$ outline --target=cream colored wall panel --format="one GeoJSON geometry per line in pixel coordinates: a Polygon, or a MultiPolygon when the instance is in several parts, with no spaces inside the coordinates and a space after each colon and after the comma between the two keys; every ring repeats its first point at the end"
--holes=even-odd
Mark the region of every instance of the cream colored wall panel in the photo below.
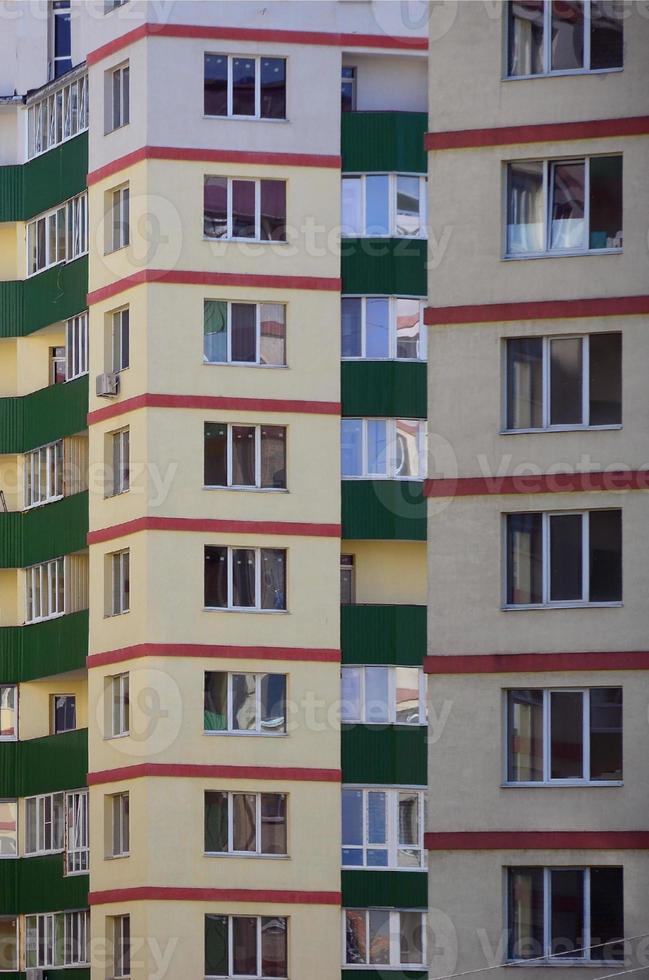
{"type": "Polygon", "coordinates": [[[88,723],[87,700],[87,681],[85,677],[75,676],[71,678],[64,675],[59,675],[45,680],[20,684],[19,713],[19,731],[21,740],[46,736],[52,734],[52,708],[51,701],[53,696],[66,694],[76,696],[76,728],[86,728],[88,723]]]}
{"type": "Polygon", "coordinates": [[[10,397],[17,395],[17,352],[18,340],[14,338],[8,338],[0,341],[0,397],[10,397]]]}
{"type": "Polygon", "coordinates": [[[148,620],[147,602],[149,583],[147,576],[147,554],[149,542],[146,533],[122,537],[99,545],[90,545],[89,552],[90,606],[89,611],[89,650],[94,653],[98,650],[115,649],[144,642],[149,638],[147,634],[148,620]],[[112,616],[107,614],[107,594],[108,586],[106,556],[112,553],[129,549],[130,565],[130,612],[112,616]]]}
{"type": "Polygon", "coordinates": [[[158,487],[157,476],[159,471],[164,472],[165,463],[149,457],[147,442],[147,427],[149,420],[146,411],[138,410],[89,426],[89,451],[92,462],[90,469],[89,528],[94,530],[124,523],[148,513],[150,500],[157,498],[161,491],[154,497],[152,487],[158,487]],[[125,429],[129,430],[129,490],[112,495],[113,480],[112,439],[114,434],[125,429]]]}
{"type": "Polygon", "coordinates": [[[375,604],[426,604],[426,542],[403,542],[360,540],[362,541],[343,540],[341,544],[341,553],[354,555],[356,602],[375,604]]]}
{"type": "Polygon", "coordinates": [[[439,719],[439,724],[432,728],[433,740],[429,747],[429,785],[453,787],[453,792],[430,794],[427,827],[435,831],[546,830],[560,831],[635,830],[642,827],[649,803],[645,735],[649,681],[645,671],[587,671],[441,676],[430,675],[428,685],[430,704],[429,718],[439,719]],[[579,688],[585,687],[623,687],[624,763],[624,786],[540,786],[529,788],[502,785],[506,778],[505,733],[505,693],[508,689],[579,688]],[[480,821],[476,823],[475,803],[480,799],[480,821]]]}
{"type": "Polygon", "coordinates": [[[50,347],[65,346],[65,327],[63,323],[53,325],[27,337],[18,339],[16,350],[17,378],[17,394],[24,395],[50,385],[50,347]]]}
{"type": "Polygon", "coordinates": [[[12,626],[19,625],[24,622],[24,604],[19,602],[19,593],[18,572],[14,569],[1,569],[0,574],[0,626],[12,626]]]}
{"type": "Polygon", "coordinates": [[[430,153],[429,176],[429,209],[434,240],[429,279],[429,300],[435,306],[519,302],[624,296],[641,293],[646,268],[647,231],[644,216],[649,206],[649,192],[644,181],[649,140],[645,136],[517,145],[430,153]],[[624,249],[622,253],[545,257],[534,259],[504,259],[506,222],[505,163],[512,160],[573,158],[588,154],[623,154],[623,219],[624,249]],[[451,274],[460,268],[462,275],[451,274]]]}
{"type": "Polygon", "coordinates": [[[429,616],[429,653],[437,654],[504,653],[586,651],[644,650],[646,643],[646,601],[648,578],[645,556],[649,542],[645,515],[647,498],[644,492],[625,492],[564,493],[432,499],[429,504],[429,586],[431,601],[429,616]],[[504,594],[504,513],[612,508],[622,508],[623,542],[623,606],[611,608],[550,608],[531,610],[501,608],[504,594]]]}
{"type": "MultiPolygon", "coordinates": [[[[23,264],[18,254],[18,242],[20,241],[22,247],[24,240],[24,226],[15,222],[0,223],[0,280],[14,280],[22,276],[23,264]]],[[[0,121],[2,117],[0,113],[0,121]]]]}

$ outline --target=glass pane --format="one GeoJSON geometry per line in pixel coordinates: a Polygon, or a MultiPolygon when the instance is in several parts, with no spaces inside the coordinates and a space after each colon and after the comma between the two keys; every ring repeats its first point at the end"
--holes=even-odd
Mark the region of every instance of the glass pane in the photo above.
{"type": "Polygon", "coordinates": [[[608,867],[590,868],[590,937],[596,936],[598,944],[608,944],[595,947],[591,950],[591,957],[596,960],[624,960],[624,948],[622,943],[612,941],[624,937],[623,886],[623,868],[608,867]]]}
{"type": "Polygon", "coordinates": [[[233,819],[233,851],[256,851],[256,794],[233,793],[232,797],[233,819]]]}
{"type": "Polygon", "coordinates": [[[278,180],[261,180],[261,239],[285,242],[286,238],[286,182],[278,180]]]}
{"type": "Polygon", "coordinates": [[[555,249],[582,249],[586,247],[585,228],[585,165],[583,161],[575,162],[553,163],[551,167],[551,193],[552,195],[550,248],[555,249]]]}
{"type": "Polygon", "coordinates": [[[341,304],[341,326],[342,330],[341,345],[341,357],[360,357],[362,353],[361,338],[362,317],[361,319],[362,302],[361,298],[343,298],[341,304]]]}
{"type": "Polygon", "coordinates": [[[261,794],[261,852],[265,854],[287,854],[287,847],[286,796],[282,794],[261,794]]]}
{"type": "Polygon", "coordinates": [[[365,208],[366,214],[365,229],[366,235],[389,235],[390,231],[389,204],[389,175],[370,175],[365,178],[365,208]]]}
{"type": "Polygon", "coordinates": [[[256,606],[255,583],[255,549],[232,549],[232,606],[237,607],[252,607],[256,606]]]}
{"type": "Polygon", "coordinates": [[[5,971],[16,971],[18,968],[18,951],[17,928],[18,923],[16,918],[4,916],[0,918],[0,970],[5,971]]]}
{"type": "Polygon", "coordinates": [[[507,340],[507,429],[540,428],[543,424],[543,373],[542,369],[543,351],[543,342],[541,338],[519,338],[507,340]]]}
{"type": "Polygon", "coordinates": [[[261,923],[262,963],[261,976],[271,978],[282,978],[287,977],[287,920],[283,917],[261,917],[261,923]]]}
{"type": "Polygon", "coordinates": [[[374,964],[390,964],[390,914],[388,910],[380,909],[371,909],[368,914],[369,924],[368,936],[369,954],[369,963],[374,964]]]}
{"type": "Polygon", "coordinates": [[[204,181],[204,236],[210,238],[224,238],[227,234],[227,181],[226,177],[205,176],[204,181]]]}
{"type": "MultiPolygon", "coordinates": [[[[584,946],[584,871],[578,870],[551,869],[550,874],[551,887],[550,946],[552,954],[579,949],[584,946]]],[[[585,956],[584,951],[571,953],[576,958],[585,956]]]]}
{"type": "Polygon", "coordinates": [[[232,111],[234,115],[246,115],[251,116],[255,115],[255,60],[251,58],[241,58],[233,57],[232,62],[232,111]]]}
{"type": "Polygon", "coordinates": [[[590,208],[589,249],[605,248],[621,248],[623,244],[622,213],[622,156],[594,157],[589,161],[590,171],[590,187],[589,192],[590,208]]]}
{"type": "Polygon", "coordinates": [[[255,215],[255,182],[250,180],[232,180],[232,236],[236,238],[256,238],[255,215]]]}
{"type": "Polygon", "coordinates": [[[423,358],[423,352],[421,342],[421,306],[419,300],[413,299],[399,298],[396,302],[396,356],[400,359],[414,359],[423,358]]]}
{"type": "Polygon", "coordinates": [[[622,515],[620,510],[590,511],[589,518],[589,599],[592,602],[622,601],[622,515]]]}
{"type": "Polygon", "coordinates": [[[539,690],[511,690],[507,696],[508,780],[514,782],[542,781],[543,777],[543,692],[539,690]]]}
{"type": "Polygon", "coordinates": [[[271,118],[284,119],[286,115],[286,64],[285,59],[275,58],[261,58],[261,101],[260,110],[262,118],[271,118]]]}
{"type": "Polygon", "coordinates": [[[206,853],[218,853],[227,852],[228,848],[228,797],[226,792],[205,792],[204,830],[204,847],[206,853]]]}
{"type": "Polygon", "coordinates": [[[552,0],[551,56],[551,64],[552,70],[565,70],[578,69],[584,67],[584,16],[582,0],[552,0]]]}
{"type": "Polygon", "coordinates": [[[509,514],[507,520],[507,604],[534,604],[542,602],[542,514],[509,514]]]}
{"type": "Polygon", "coordinates": [[[204,423],[204,485],[209,486],[227,486],[227,425],[220,423],[204,423]]]}
{"type": "Polygon", "coordinates": [[[590,778],[594,780],[621,780],[623,769],[623,697],[621,688],[596,688],[590,690],[590,778]]]}
{"type": "Polygon", "coordinates": [[[398,798],[398,866],[403,867],[419,867],[421,863],[421,849],[419,818],[419,797],[417,793],[401,792],[398,798]]]}
{"type": "Polygon", "coordinates": [[[400,964],[423,964],[423,937],[422,916],[420,912],[408,911],[399,913],[400,923],[400,964]]]}
{"type": "Polygon", "coordinates": [[[261,486],[265,488],[286,488],[286,428],[282,426],[261,426],[261,486]]]}
{"type": "Polygon", "coordinates": [[[228,933],[228,921],[226,916],[205,915],[205,975],[225,977],[229,974],[228,933]]]}
{"type": "Polygon", "coordinates": [[[379,667],[367,666],[365,670],[365,719],[368,724],[387,723],[389,719],[389,669],[385,667],[379,667]]]}
{"type": "Polygon", "coordinates": [[[254,362],[256,358],[256,305],[248,303],[231,303],[231,360],[237,362],[254,362]]]}
{"type": "Polygon", "coordinates": [[[420,210],[420,182],[419,177],[398,175],[397,180],[396,221],[396,234],[406,236],[416,236],[421,233],[420,210]]]}
{"type": "Polygon", "coordinates": [[[357,667],[343,667],[341,673],[341,719],[343,722],[348,721],[361,721],[361,693],[360,689],[361,679],[361,669],[357,667]]]}
{"type": "Polygon", "coordinates": [[[345,962],[349,964],[365,964],[367,960],[366,915],[365,910],[346,910],[345,915],[345,962]]]}
{"type": "Polygon", "coordinates": [[[422,720],[420,716],[419,669],[415,667],[400,667],[395,667],[396,724],[420,724],[422,720]]]}
{"type": "Polygon", "coordinates": [[[366,348],[365,357],[370,358],[389,358],[390,350],[389,321],[389,302],[387,298],[367,298],[366,303],[366,348]]]}
{"type": "Polygon", "coordinates": [[[5,738],[15,738],[16,734],[16,688],[12,686],[4,686],[0,688],[0,737],[5,738]]]}
{"type": "MultiPolygon", "coordinates": [[[[5,857],[15,857],[17,854],[17,805],[16,801],[8,800],[2,800],[0,803],[0,856],[5,857]]],[[[2,958],[2,951],[0,947],[0,962],[2,958]]]]}
{"type": "Polygon", "coordinates": [[[348,866],[363,865],[363,793],[359,790],[342,789],[342,864],[348,866]]]}
{"type": "Polygon", "coordinates": [[[371,791],[367,793],[367,842],[369,845],[386,844],[387,840],[387,824],[386,793],[382,791],[371,791]]]}
{"type": "Polygon", "coordinates": [[[510,76],[519,76],[539,74],[543,71],[543,19],[544,5],[543,0],[511,0],[508,4],[508,72],[510,76]]]}
{"type": "Polygon", "coordinates": [[[256,485],[255,466],[255,444],[256,440],[255,427],[251,426],[232,426],[232,482],[234,486],[246,486],[251,487],[256,485]]]}
{"type": "Polygon", "coordinates": [[[394,472],[397,477],[409,477],[418,478],[423,476],[423,463],[420,452],[421,432],[421,425],[419,421],[397,419],[396,424],[396,432],[394,472]]]}
{"type": "Polygon", "coordinates": [[[206,731],[222,731],[228,728],[227,708],[227,674],[223,672],[206,672],[204,687],[204,727],[206,731]]]}
{"type": "MultiPolygon", "coordinates": [[[[204,346],[203,357],[204,361],[211,363],[225,362],[227,358],[227,303],[216,301],[204,301],[204,346]]],[[[114,359],[114,364],[119,365],[119,359],[114,359]]]]}
{"type": "Polygon", "coordinates": [[[508,930],[509,936],[508,955],[510,959],[529,959],[544,955],[544,935],[543,931],[544,909],[543,868],[510,868],[508,872],[508,930]]]}
{"type": "Polygon", "coordinates": [[[257,976],[257,918],[253,916],[232,916],[233,966],[233,976],[257,976]]]}
{"type": "Polygon", "coordinates": [[[352,178],[344,177],[342,181],[342,214],[341,218],[342,234],[347,236],[362,235],[364,230],[362,222],[361,209],[361,179],[356,177],[352,178]]]}
{"type": "Polygon", "coordinates": [[[341,77],[341,111],[353,111],[355,107],[355,68],[351,67],[343,66],[341,77]]]}
{"type": "Polygon", "coordinates": [[[558,338],[550,341],[550,424],[557,425],[582,424],[583,420],[582,395],[583,353],[582,338],[558,338]]]}
{"type": "Polygon", "coordinates": [[[204,115],[227,116],[227,57],[222,55],[214,55],[206,54],[204,61],[205,68],[204,81],[204,115]]]}
{"type": "Polygon", "coordinates": [[[261,566],[260,572],[261,578],[261,609],[286,610],[286,551],[282,549],[262,549],[260,558],[261,566]]]}
{"type": "Polygon", "coordinates": [[[281,674],[266,674],[261,676],[261,730],[265,732],[276,733],[286,732],[286,676],[281,674]]]}
{"type": "Polygon", "coordinates": [[[282,365],[286,364],[285,353],[285,307],[280,304],[260,304],[260,363],[266,365],[282,365]]]}
{"type": "Polygon", "coordinates": [[[624,6],[623,0],[591,0],[590,9],[591,26],[590,35],[591,46],[590,55],[590,69],[599,69],[623,67],[623,28],[624,6]]]}
{"type": "Polygon", "coordinates": [[[550,601],[564,601],[579,600],[583,599],[582,524],[582,516],[578,514],[550,515],[550,601]]]}
{"type": "Polygon", "coordinates": [[[594,425],[622,424],[622,337],[621,333],[607,333],[605,334],[591,334],[589,340],[589,391],[590,395],[589,424],[594,425]]]}
{"type": "Polygon", "coordinates": [[[232,674],[232,696],[233,730],[255,730],[257,726],[257,701],[256,694],[257,680],[255,675],[251,673],[245,674],[232,674]]]}
{"type": "Polygon", "coordinates": [[[382,476],[387,475],[387,425],[385,420],[379,420],[369,419],[367,422],[367,474],[382,476]]]}
{"type": "Polygon", "coordinates": [[[341,419],[341,473],[342,477],[359,476],[363,474],[362,459],[362,419],[341,419]]]}
{"type": "Polygon", "coordinates": [[[508,209],[507,250],[508,254],[530,253],[541,252],[544,248],[543,166],[541,161],[510,163],[508,170],[508,209]]]}
{"type": "Polygon", "coordinates": [[[204,553],[204,603],[207,608],[225,608],[228,604],[227,571],[227,547],[206,546],[204,553]]]}
{"type": "Polygon", "coordinates": [[[553,691],[550,695],[550,763],[552,779],[579,779],[583,777],[583,696],[581,692],[561,691],[553,691]]]}

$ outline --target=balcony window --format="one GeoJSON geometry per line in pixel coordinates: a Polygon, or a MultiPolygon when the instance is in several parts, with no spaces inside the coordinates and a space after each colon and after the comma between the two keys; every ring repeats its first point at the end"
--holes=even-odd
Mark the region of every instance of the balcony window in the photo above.
{"type": "Polygon", "coordinates": [[[287,941],[288,919],[280,916],[227,915],[207,914],[205,918],[205,980],[229,977],[264,978],[270,980],[288,977],[288,960],[287,941]]]}
{"type": "Polygon", "coordinates": [[[425,475],[425,462],[424,443],[425,423],[419,420],[399,419],[363,419],[343,418],[341,422],[341,474],[343,478],[386,479],[423,479],[425,475]]]}
{"type": "Polygon", "coordinates": [[[423,912],[378,909],[348,909],[344,911],[344,966],[355,966],[400,967],[408,970],[426,967],[426,916],[423,912]]]}
{"type": "Polygon", "coordinates": [[[204,730],[208,733],[225,733],[275,735],[286,733],[286,675],[267,673],[234,673],[207,671],[204,678],[204,730]]]}
{"type": "Polygon", "coordinates": [[[421,668],[410,666],[369,666],[344,666],[341,671],[341,719],[343,723],[415,725],[426,725],[426,679],[421,668]]]}
{"type": "Polygon", "coordinates": [[[286,119],[286,59],[278,58],[217,54],[204,54],[204,111],[206,116],[242,118],[247,119],[286,119]]]}
{"type": "Polygon", "coordinates": [[[371,174],[342,177],[342,205],[341,232],[344,237],[394,237],[427,238],[426,197],[427,179],[422,176],[402,174],[371,174]]]}
{"type": "Polygon", "coordinates": [[[241,240],[286,242],[286,180],[243,179],[215,176],[204,176],[204,237],[210,239],[241,240]]]}
{"type": "Polygon", "coordinates": [[[204,483],[206,487],[226,487],[238,489],[286,489],[286,427],[273,425],[237,425],[207,421],[204,425],[204,483]]]}
{"type": "Polygon", "coordinates": [[[246,548],[206,546],[204,550],[204,601],[206,609],[228,609],[242,611],[285,611],[287,607],[286,592],[286,550],[273,548],[246,548]]]}
{"type": "Polygon", "coordinates": [[[287,855],[286,793],[249,793],[209,791],[205,793],[205,854],[236,854],[244,856],[287,855]]]}
{"type": "Polygon", "coordinates": [[[387,297],[343,297],[341,307],[341,325],[342,329],[341,346],[343,359],[392,360],[426,360],[426,331],[423,324],[423,302],[419,299],[404,297],[387,297]]]}
{"type": "Polygon", "coordinates": [[[204,304],[204,346],[203,361],[207,364],[229,363],[255,366],[286,366],[286,309],[283,304],[271,303],[246,303],[206,300],[204,304]]]}

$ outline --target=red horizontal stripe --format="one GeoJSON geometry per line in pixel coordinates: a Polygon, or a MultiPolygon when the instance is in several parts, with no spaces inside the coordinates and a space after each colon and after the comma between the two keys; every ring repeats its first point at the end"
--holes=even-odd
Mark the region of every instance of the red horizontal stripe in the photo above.
{"type": "Polygon", "coordinates": [[[318,537],[341,537],[341,526],[337,524],[322,524],[299,522],[278,522],[227,520],[203,518],[184,518],[158,517],[149,515],[119,524],[89,532],[87,536],[88,545],[100,543],[142,531],[159,530],[169,531],[254,534],[309,536],[318,537]]]}
{"type": "Polygon", "coordinates": [[[87,305],[93,305],[136,286],[147,283],[156,283],[234,287],[288,290],[341,291],[341,279],[333,277],[298,276],[280,276],[175,270],[152,269],[148,268],[111,283],[92,292],[87,295],[87,305]]]}
{"type": "Polygon", "coordinates": [[[457,497],[487,495],[543,494],[548,493],[641,490],[649,490],[649,470],[617,471],[607,471],[540,474],[521,474],[513,476],[478,477],[439,479],[429,479],[424,482],[424,496],[429,497],[457,497]]]}
{"type": "Polygon", "coordinates": [[[484,654],[434,655],[425,657],[423,663],[424,672],[439,675],[544,672],[569,671],[649,670],[649,651],[608,651],[606,652],[574,652],[507,654],[484,654]]]}
{"type": "Polygon", "coordinates": [[[555,123],[497,127],[426,133],[424,140],[425,148],[430,151],[534,143],[597,138],[642,135],[649,134],[649,116],[630,117],[555,123]]]}
{"type": "Polygon", "coordinates": [[[209,888],[162,886],[138,886],[140,887],[120,888],[89,893],[89,905],[94,906],[112,903],[147,900],[152,901],[240,902],[245,903],[266,903],[312,905],[331,905],[338,906],[342,903],[340,892],[324,891],[305,891],[232,888],[209,888]]]}
{"type": "Polygon", "coordinates": [[[88,785],[99,785],[118,781],[149,777],[223,779],[331,782],[341,782],[341,770],[319,768],[216,765],[150,763],[143,763],[135,765],[89,773],[87,779],[88,785]]]}
{"type": "Polygon", "coordinates": [[[340,402],[309,401],[282,399],[256,398],[246,398],[223,396],[193,395],[173,395],[157,393],[147,393],[113,403],[89,413],[86,420],[90,425],[143,408],[162,408],[262,412],[276,412],[296,414],[318,414],[339,416],[341,411],[340,402]]]}
{"type": "Polygon", "coordinates": [[[297,153],[248,151],[161,146],[145,146],[118,158],[88,174],[87,183],[89,187],[105,178],[147,159],[157,159],[171,161],[191,161],[211,163],[232,163],[304,167],[341,169],[341,159],[340,155],[297,153]]]}
{"type": "Polygon", "coordinates": [[[424,312],[424,321],[429,326],[543,319],[554,319],[601,316],[643,315],[649,313],[649,295],[639,295],[588,299],[559,300],[439,307],[427,307],[424,312]]]}
{"type": "Polygon", "coordinates": [[[208,644],[178,644],[144,643],[118,649],[92,654],[87,657],[87,667],[95,667],[148,657],[208,658],[215,659],[252,659],[339,663],[341,658],[339,649],[216,645],[208,644]]]}
{"type": "Polygon", "coordinates": [[[649,831],[461,831],[459,832],[426,832],[425,837],[425,848],[431,851],[464,850],[555,850],[561,849],[616,850],[649,849],[649,831]]]}
{"type": "Polygon", "coordinates": [[[233,40],[326,46],[357,47],[426,51],[428,46],[427,38],[400,36],[393,37],[382,35],[248,28],[171,24],[144,24],[88,53],[86,61],[90,66],[147,36],[157,36],[214,40],[233,40]]]}

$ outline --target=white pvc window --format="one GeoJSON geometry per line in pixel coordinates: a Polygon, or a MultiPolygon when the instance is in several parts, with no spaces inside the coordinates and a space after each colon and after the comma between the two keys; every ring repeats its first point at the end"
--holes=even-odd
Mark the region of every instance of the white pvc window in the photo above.
{"type": "Polygon", "coordinates": [[[113,191],[111,197],[111,245],[110,250],[114,251],[130,245],[130,197],[129,186],[127,185],[113,191]]]}
{"type": "Polygon", "coordinates": [[[16,740],[17,736],[18,708],[18,688],[14,685],[0,685],[0,740],[16,740]]]}
{"type": "Polygon", "coordinates": [[[413,789],[360,788],[342,787],[342,867],[421,869],[426,867],[426,853],[423,840],[424,824],[425,791],[413,789]]]}
{"type": "Polygon", "coordinates": [[[111,321],[111,349],[112,365],[111,370],[116,373],[129,368],[130,328],[130,312],[128,307],[112,313],[111,321]]]}
{"type": "Polygon", "coordinates": [[[26,454],[24,458],[25,476],[25,509],[59,499],[63,496],[64,490],[63,464],[64,458],[64,450],[63,439],[49,445],[41,447],[26,454]]]}
{"type": "Polygon", "coordinates": [[[117,129],[128,124],[130,120],[130,75],[129,64],[127,63],[107,73],[109,77],[108,96],[110,100],[110,131],[117,129]]]}
{"type": "Polygon", "coordinates": [[[66,380],[68,381],[88,373],[88,316],[87,312],[69,319],[66,324],[66,380]]]}
{"type": "Polygon", "coordinates": [[[112,737],[130,734],[130,684],[129,673],[125,672],[114,676],[110,678],[111,714],[111,722],[110,733],[112,737]]]}
{"type": "Polygon", "coordinates": [[[114,916],[112,920],[113,928],[113,975],[116,980],[130,976],[131,970],[130,962],[131,956],[131,942],[130,919],[130,915],[114,916]]]}
{"type": "Polygon", "coordinates": [[[204,54],[204,112],[206,116],[252,119],[284,119],[286,115],[286,59],[263,56],[252,56],[216,54],[204,54]]]}
{"type": "Polygon", "coordinates": [[[287,611],[286,578],[287,554],[286,549],[266,548],[241,548],[221,546],[204,546],[204,606],[209,609],[228,609],[244,611],[287,611]]]}
{"type": "Polygon", "coordinates": [[[89,867],[89,832],[88,809],[88,790],[80,790],[66,793],[65,808],[65,833],[66,875],[72,875],[87,872],[89,867]]]}
{"type": "Polygon", "coordinates": [[[286,309],[283,304],[271,303],[237,303],[224,301],[206,300],[204,304],[204,344],[203,359],[205,364],[229,363],[270,366],[284,366],[286,362],[286,309]]]}
{"type": "Polygon", "coordinates": [[[423,319],[423,301],[415,298],[378,296],[374,297],[343,297],[341,304],[341,355],[343,359],[394,360],[426,360],[426,330],[423,319]]]}
{"type": "Polygon", "coordinates": [[[240,977],[257,978],[287,978],[288,972],[287,939],[288,919],[280,916],[205,915],[205,979],[240,977]]]}
{"type": "Polygon", "coordinates": [[[65,828],[64,792],[60,792],[52,794],[25,798],[25,851],[26,855],[44,854],[64,850],[65,828]]]}
{"type": "Polygon", "coordinates": [[[129,792],[114,794],[110,799],[111,839],[111,857],[124,857],[129,855],[130,847],[129,792]]]}
{"type": "MultiPolygon", "coordinates": [[[[128,427],[111,434],[112,466],[112,481],[111,490],[113,496],[127,491],[130,485],[130,431],[128,427]]],[[[128,607],[128,598],[123,595],[124,587],[122,582],[119,586],[121,593],[118,602],[120,612],[124,612],[128,607]],[[126,608],[121,608],[125,602],[126,608]]],[[[121,556],[129,553],[122,551],[121,556]]],[[[120,569],[120,575],[124,571],[120,569]]],[[[117,613],[114,608],[113,614],[117,613]]]]}
{"type": "Polygon", "coordinates": [[[214,791],[206,791],[205,796],[205,837],[204,846],[206,854],[234,854],[252,856],[287,855],[287,796],[281,793],[245,793],[214,791]]]}
{"type": "Polygon", "coordinates": [[[364,967],[371,966],[402,967],[406,969],[424,968],[426,964],[426,914],[419,911],[378,909],[348,909],[343,911],[343,953],[342,962],[345,967],[364,967]]]}
{"type": "Polygon", "coordinates": [[[267,241],[286,242],[286,180],[235,178],[208,175],[204,177],[204,237],[208,239],[267,241]]]}
{"type": "Polygon", "coordinates": [[[130,608],[130,552],[129,549],[107,555],[109,561],[111,585],[110,594],[110,603],[108,614],[113,616],[127,613],[130,608]]]}
{"type": "Polygon", "coordinates": [[[426,677],[421,668],[406,666],[346,666],[341,669],[341,722],[346,723],[415,725],[426,725],[426,677]]]}
{"type": "Polygon", "coordinates": [[[413,419],[345,418],[341,420],[341,476],[345,479],[351,478],[378,479],[423,479],[425,475],[425,421],[413,419]]]}
{"type": "Polygon", "coordinates": [[[372,174],[342,177],[342,200],[341,233],[343,237],[394,237],[427,238],[427,177],[418,175],[406,174],[372,174]]]}
{"type": "Polygon", "coordinates": [[[286,675],[266,673],[234,673],[207,671],[204,678],[204,732],[276,735],[286,733],[286,675]]]}
{"type": "Polygon", "coordinates": [[[72,81],[58,87],[44,96],[33,101],[28,108],[28,159],[37,156],[75,136],[88,128],[88,80],[86,74],[72,81]]]}
{"type": "Polygon", "coordinates": [[[286,489],[286,427],[274,425],[237,425],[207,421],[204,425],[204,486],[209,487],[228,487],[240,489],[286,489]]]}
{"type": "Polygon", "coordinates": [[[59,616],[65,614],[65,559],[63,557],[29,567],[25,570],[26,584],[26,622],[34,622],[59,616]]]}
{"type": "Polygon", "coordinates": [[[25,916],[25,965],[26,969],[89,965],[89,911],[60,912],[25,916]]]}
{"type": "Polygon", "coordinates": [[[69,262],[88,252],[88,225],[87,194],[84,193],[29,221],[27,225],[27,275],[31,276],[60,263],[69,262]]]}

